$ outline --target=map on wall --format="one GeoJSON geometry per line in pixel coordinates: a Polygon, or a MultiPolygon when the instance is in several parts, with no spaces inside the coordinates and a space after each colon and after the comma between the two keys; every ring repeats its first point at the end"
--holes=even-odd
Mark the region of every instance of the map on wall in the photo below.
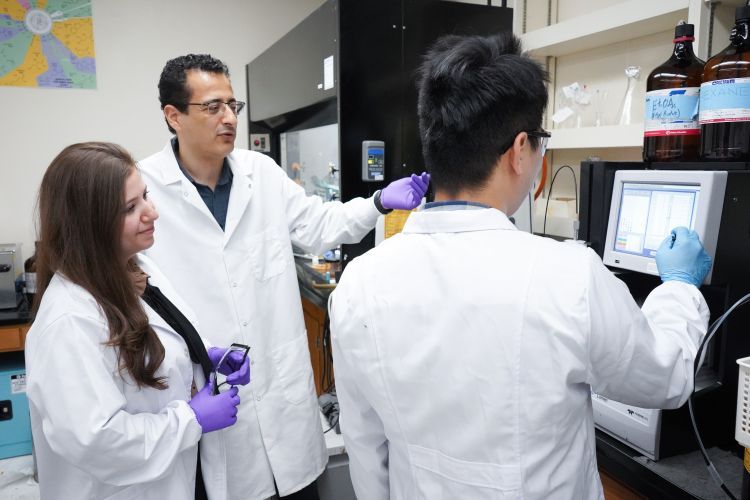
{"type": "Polygon", "coordinates": [[[0,86],[44,87],[61,88],[96,88],[96,77],[91,0],[0,0],[0,86]]]}

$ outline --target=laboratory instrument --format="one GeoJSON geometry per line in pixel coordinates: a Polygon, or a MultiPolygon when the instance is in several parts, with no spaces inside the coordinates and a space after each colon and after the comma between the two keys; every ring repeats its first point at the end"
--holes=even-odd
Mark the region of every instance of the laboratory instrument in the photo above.
{"type": "Polygon", "coordinates": [[[17,307],[22,299],[22,295],[17,284],[21,279],[22,273],[21,244],[0,244],[0,309],[9,309],[17,307]]]}
{"type": "MultiPolygon", "coordinates": [[[[713,260],[713,267],[700,290],[706,300],[714,320],[724,313],[728,306],[750,292],[750,233],[746,231],[750,206],[750,164],[738,162],[715,163],[697,162],[652,163],[588,161],[581,164],[581,237],[610,264],[610,268],[628,287],[635,301],[640,304],[661,281],[654,269],[651,239],[659,239],[656,249],[666,235],[655,236],[654,232],[659,224],[665,227],[673,223],[695,228],[702,238],[715,243],[704,245],[713,260]],[[655,165],[672,167],[660,170],[646,170],[655,165]]],[[[705,361],[695,380],[694,408],[706,446],[732,447],[734,423],[737,371],[736,358],[750,354],[750,338],[744,333],[750,320],[750,308],[739,308],[724,324],[706,350],[705,361]]],[[[594,417],[597,428],[623,442],[649,458],[656,460],[697,449],[687,405],[674,410],[643,409],[611,400],[592,392],[594,417]]]]}

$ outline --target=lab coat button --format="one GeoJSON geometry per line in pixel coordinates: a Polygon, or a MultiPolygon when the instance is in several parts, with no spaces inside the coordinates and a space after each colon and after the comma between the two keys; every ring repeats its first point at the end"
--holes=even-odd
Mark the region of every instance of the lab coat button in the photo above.
{"type": "Polygon", "coordinates": [[[262,396],[256,396],[256,401],[260,402],[262,398],[260,397],[262,396]]]}
{"type": "Polygon", "coordinates": [[[233,282],[232,281],[231,286],[236,288],[237,286],[237,282],[233,282]]]}
{"type": "Polygon", "coordinates": [[[250,361],[250,365],[254,365],[255,364],[254,359],[251,359],[250,361]]]}
{"type": "Polygon", "coordinates": [[[186,197],[188,197],[189,193],[188,195],[188,192],[183,192],[183,196],[186,197]]]}
{"type": "Polygon", "coordinates": [[[248,323],[247,321],[243,321],[242,325],[245,326],[249,325],[248,324],[248,323]]]}

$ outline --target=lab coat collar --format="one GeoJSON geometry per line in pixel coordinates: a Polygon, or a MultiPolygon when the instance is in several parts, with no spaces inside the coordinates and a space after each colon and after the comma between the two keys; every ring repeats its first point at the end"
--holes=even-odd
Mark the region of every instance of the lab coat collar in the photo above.
{"type": "Polygon", "coordinates": [[[224,233],[224,246],[228,243],[238,226],[248,206],[253,193],[252,188],[252,169],[248,161],[241,161],[240,157],[233,151],[227,158],[233,177],[227,214],[224,233]]]}
{"type": "Polygon", "coordinates": [[[244,176],[250,179],[252,178],[252,169],[250,163],[246,161],[241,161],[237,152],[236,147],[235,150],[228,155],[227,158],[231,169],[234,176],[244,176]]]}
{"type": "MultiPolygon", "coordinates": [[[[249,204],[252,193],[251,187],[252,181],[252,166],[246,161],[242,161],[241,155],[235,150],[226,157],[233,176],[226,222],[223,234],[223,244],[226,245],[237,228],[242,217],[249,204]]],[[[158,170],[156,174],[158,179],[165,185],[179,184],[183,186],[183,192],[188,193],[185,197],[188,203],[194,206],[209,219],[214,220],[213,216],[205,205],[193,184],[186,176],[180,168],[170,139],[161,152],[163,167],[158,170]]],[[[216,229],[220,230],[217,222],[216,229]]]]}
{"type": "Polygon", "coordinates": [[[403,229],[403,233],[451,233],[496,230],[518,230],[503,212],[493,208],[482,209],[450,211],[419,211],[411,213],[403,229]]]}
{"type": "MultiPolygon", "coordinates": [[[[171,139],[170,139],[162,150],[160,155],[165,156],[164,167],[159,170],[163,184],[168,185],[180,182],[183,180],[188,180],[180,168],[173,149],[171,139]]],[[[238,161],[235,151],[226,156],[234,176],[244,176],[250,178],[252,177],[252,171],[250,167],[246,162],[238,161]]]]}
{"type": "Polygon", "coordinates": [[[155,174],[157,174],[164,185],[168,185],[180,182],[182,179],[186,179],[179,166],[173,150],[171,140],[168,140],[160,155],[164,157],[163,163],[164,167],[159,169],[155,174]]]}

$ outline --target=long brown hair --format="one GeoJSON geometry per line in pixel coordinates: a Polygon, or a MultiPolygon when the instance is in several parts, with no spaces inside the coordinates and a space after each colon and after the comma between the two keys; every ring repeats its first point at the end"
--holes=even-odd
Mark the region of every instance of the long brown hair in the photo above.
{"type": "Polygon", "coordinates": [[[135,162],[128,152],[116,144],[99,142],[88,142],[68,146],[53,160],[43,177],[38,197],[39,225],[39,247],[37,251],[38,298],[35,302],[34,313],[38,310],[41,299],[54,274],[59,273],[88,291],[100,306],[108,322],[110,332],[108,344],[117,348],[120,369],[128,372],[138,385],[164,389],[167,385],[163,377],[155,377],[155,373],[163,361],[165,353],[163,345],[149,323],[129,273],[135,265],[132,260],[124,264],[121,255],[121,233],[124,221],[125,195],[124,190],[126,179],[135,168],[135,162]]]}

